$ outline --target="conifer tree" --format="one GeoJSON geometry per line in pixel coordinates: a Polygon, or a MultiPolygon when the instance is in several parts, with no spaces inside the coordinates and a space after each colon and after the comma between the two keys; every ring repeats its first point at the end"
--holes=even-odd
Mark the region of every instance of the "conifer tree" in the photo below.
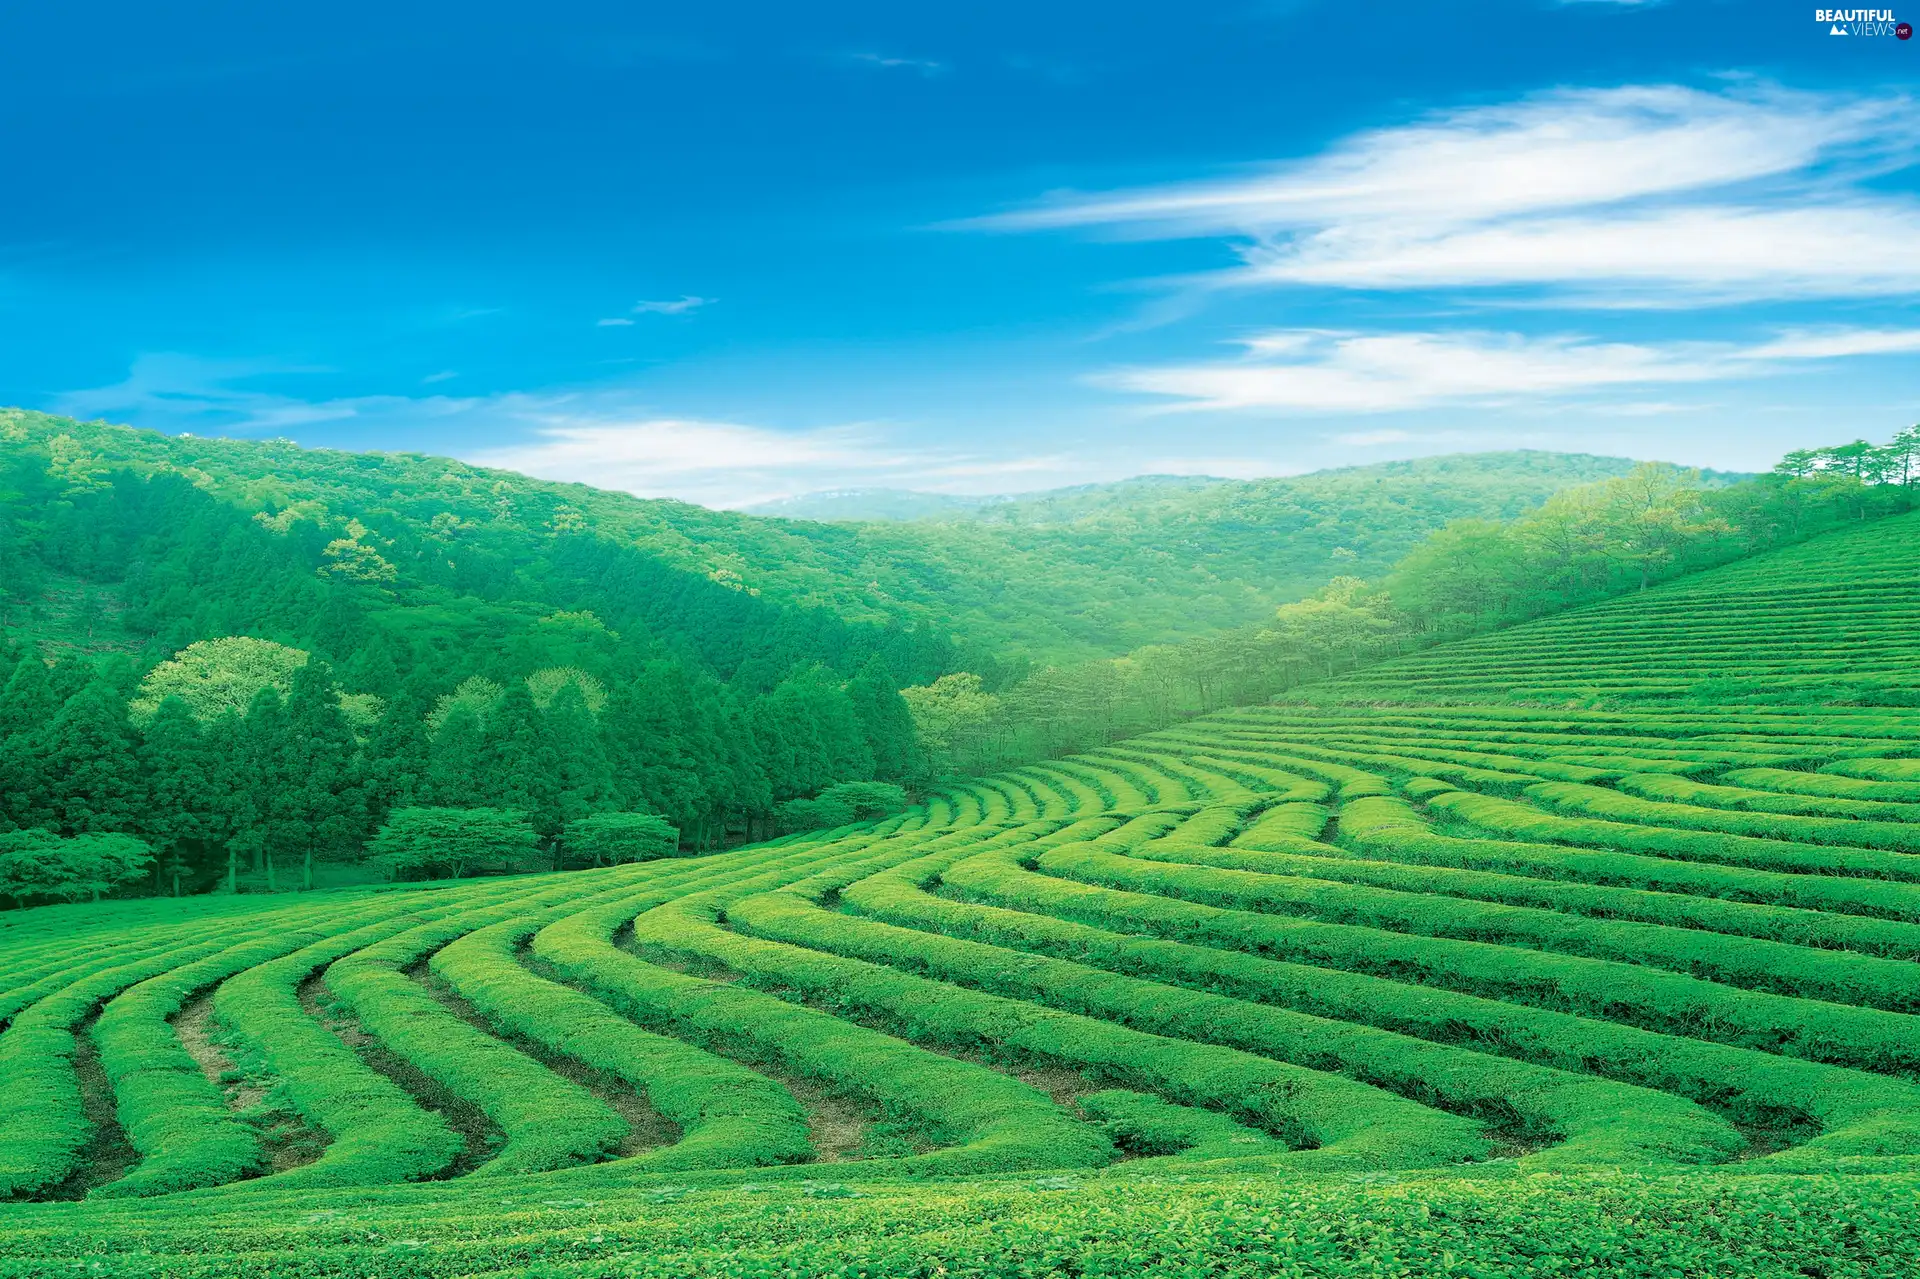
{"type": "Polygon", "coordinates": [[[846,688],[874,761],[874,777],[887,780],[917,779],[922,771],[912,714],[898,690],[899,686],[885,660],[877,654],[870,657],[846,688]]]}
{"type": "Polygon", "coordinates": [[[116,832],[137,829],[145,804],[145,789],[136,753],[136,739],[126,719],[124,698],[109,683],[102,681],[90,684],[65,702],[48,726],[41,748],[44,782],[49,792],[48,806],[57,829],[69,835],[93,832],[116,832]]]}
{"type": "Polygon", "coordinates": [[[456,704],[431,737],[426,790],[434,806],[469,807],[486,803],[488,746],[480,717],[471,707],[456,704]]]}
{"type": "Polygon", "coordinates": [[[339,704],[339,691],[328,663],[315,659],[295,673],[286,706],[287,731],[283,744],[290,787],[283,797],[284,822],[294,833],[302,859],[302,889],[313,888],[315,859],[343,856],[357,846],[365,825],[364,801],[354,772],[356,741],[339,704]]]}
{"type": "Polygon", "coordinates": [[[215,833],[214,792],[204,734],[190,707],[181,698],[165,697],[146,727],[138,756],[147,778],[149,800],[139,829],[159,855],[162,871],[170,875],[172,896],[181,896],[181,880],[193,851],[207,847],[215,833]]]}
{"type": "Polygon", "coordinates": [[[299,783],[291,773],[294,758],[288,744],[289,727],[286,707],[277,690],[270,685],[257,691],[246,713],[243,751],[244,771],[236,783],[245,801],[235,803],[240,822],[237,838],[242,848],[251,853],[255,870],[264,870],[268,892],[277,891],[277,851],[297,842],[301,834],[288,819],[289,807],[287,796],[299,783]]]}

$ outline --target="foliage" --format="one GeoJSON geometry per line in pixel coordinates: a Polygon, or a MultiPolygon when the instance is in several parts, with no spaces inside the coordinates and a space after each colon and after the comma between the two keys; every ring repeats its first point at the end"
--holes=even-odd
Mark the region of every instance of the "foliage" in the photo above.
{"type": "Polygon", "coordinates": [[[309,653],[267,640],[244,636],[230,636],[194,642],[151,670],[140,682],[138,693],[128,704],[128,713],[138,724],[150,720],[166,697],[178,697],[200,721],[210,721],[227,712],[244,714],[262,690],[271,687],[283,698],[291,692],[294,673],[309,662],[309,653]]]}
{"type": "Polygon", "coordinates": [[[531,862],[537,851],[536,836],[524,813],[492,808],[409,807],[394,810],[369,844],[369,862],[396,877],[422,872],[443,871],[457,879],[471,869],[521,869],[531,862]]]}
{"type": "Polygon", "coordinates": [[[23,901],[42,899],[61,901],[93,900],[145,875],[154,858],[151,847],[130,835],[111,833],[87,833],[64,838],[42,828],[0,833],[0,895],[23,901]]]}
{"type": "Polygon", "coordinates": [[[981,700],[981,689],[952,674],[928,686],[902,690],[939,772],[977,772],[1096,746],[1224,706],[1247,703],[1419,648],[1552,615],[1910,509],[1912,488],[1877,470],[1863,478],[1831,469],[1807,479],[1773,475],[1733,484],[1712,483],[1697,473],[1649,464],[1595,485],[1564,490],[1508,524],[1473,519],[1450,524],[1413,548],[1375,585],[1344,573],[1307,598],[1277,608],[1267,623],[1178,644],[1146,646],[1119,660],[1041,667],[981,700]]]}
{"type": "Polygon", "coordinates": [[[663,818],[651,813],[595,813],[568,823],[562,841],[564,852],[571,860],[595,866],[617,865],[672,856],[678,851],[680,832],[663,818]]]}
{"type": "Polygon", "coordinates": [[[846,782],[827,788],[814,797],[787,800],[776,809],[777,824],[787,832],[833,828],[887,816],[905,809],[909,805],[906,791],[898,785],[882,782],[846,782]]]}

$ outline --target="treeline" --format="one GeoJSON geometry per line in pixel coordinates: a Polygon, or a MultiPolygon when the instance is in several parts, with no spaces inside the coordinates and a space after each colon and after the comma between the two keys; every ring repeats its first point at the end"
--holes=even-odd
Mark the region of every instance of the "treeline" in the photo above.
{"type": "Polygon", "coordinates": [[[1567,490],[1513,521],[1459,520],[1430,536],[1375,583],[1339,576],[1311,598],[1278,608],[1270,622],[1175,645],[1146,646],[1121,659],[1044,667],[1000,689],[963,672],[903,692],[936,769],[957,774],[984,772],[1097,746],[1219,708],[1262,701],[1295,687],[1432,644],[1482,633],[1607,598],[1817,535],[1845,524],[1910,511],[1920,482],[1920,427],[1905,429],[1888,446],[1857,444],[1791,453],[1774,473],[1730,485],[1703,484],[1701,474],[1659,464],[1642,464],[1626,476],[1567,490]]]}
{"type": "MultiPolygon", "coordinates": [[[[911,720],[888,668],[876,657],[848,680],[819,665],[797,672],[760,697],[744,698],[668,659],[643,662],[622,678],[604,680],[580,664],[549,665],[501,682],[473,676],[452,687],[420,667],[388,699],[344,688],[330,663],[270,641],[236,637],[196,644],[142,676],[128,659],[47,664],[36,651],[0,648],[0,777],[6,778],[0,803],[0,854],[19,844],[14,874],[0,857],[0,896],[72,898],[150,875],[154,889],[177,894],[215,887],[311,887],[324,867],[385,855],[385,870],[430,870],[448,858],[396,858],[396,835],[374,845],[393,814],[431,809],[506,812],[527,828],[523,858],[504,844],[494,869],[548,868],[581,849],[587,864],[602,861],[588,817],[613,813],[654,814],[692,848],[771,833],[782,809],[850,782],[914,781],[922,770],[911,720]],[[83,862],[79,852],[45,842],[112,833],[143,840],[152,856],[118,874],[78,865],[69,873],[28,867],[33,849],[83,862]]],[[[578,632],[599,629],[591,614],[559,619],[554,655],[579,657],[578,632]]],[[[125,845],[86,844],[123,858],[125,845]]]]}

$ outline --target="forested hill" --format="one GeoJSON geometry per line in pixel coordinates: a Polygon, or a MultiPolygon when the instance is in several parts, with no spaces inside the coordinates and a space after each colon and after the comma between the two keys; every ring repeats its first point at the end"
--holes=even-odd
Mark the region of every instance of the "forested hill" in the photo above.
{"type": "Polygon", "coordinates": [[[849,671],[877,653],[907,683],[952,668],[952,648],[932,627],[895,624],[886,612],[832,609],[794,592],[760,591],[728,566],[741,560],[727,535],[732,517],[677,503],[649,503],[426,457],[305,450],[283,443],[196,439],[8,411],[0,414],[0,583],[7,630],[65,647],[122,647],[156,661],[193,641],[238,633],[291,640],[340,658],[383,664],[383,651],[453,654],[503,653],[547,642],[556,616],[588,613],[642,654],[671,652],[721,679],[754,689],[770,687],[797,665],[817,661],[849,671]],[[708,516],[723,535],[703,542],[698,533],[708,516]],[[365,620],[376,614],[380,639],[368,640],[365,620]]]}
{"type": "MultiPolygon", "coordinates": [[[[940,611],[967,644],[998,644],[1043,658],[1102,656],[1264,621],[1277,606],[1309,596],[1334,576],[1377,577],[1430,534],[1455,519],[1508,519],[1538,506],[1559,490],[1625,475],[1634,461],[1589,455],[1520,451],[1435,457],[1251,481],[1161,475],[1057,490],[926,513],[910,521],[855,521],[839,526],[865,550],[875,578],[896,598],[940,611]]],[[[861,510],[852,495],[829,502],[796,501],[787,510],[861,510]]],[[[879,505],[905,506],[901,494],[879,505]]],[[[1738,477],[1709,474],[1709,484],[1738,477]]]]}
{"type": "Polygon", "coordinates": [[[1053,660],[1106,655],[1252,623],[1342,574],[1370,577],[1386,569],[1425,535],[1457,518],[1509,518],[1569,486],[1624,473],[1628,461],[1546,453],[1468,454],[1251,482],[1185,480],[1093,486],[988,506],[969,518],[927,523],[824,523],[763,518],[540,480],[429,456],[305,450],[284,442],[188,438],[14,410],[0,410],[0,458],[14,469],[51,470],[58,492],[115,488],[115,475],[162,475],[312,556],[329,556],[343,578],[360,567],[421,589],[585,608],[698,650],[701,660],[726,676],[739,669],[764,683],[816,648],[881,644],[902,679],[921,679],[949,663],[984,670],[1013,657],[1053,660]],[[842,630],[843,622],[881,627],[880,641],[842,630]],[[625,583],[626,612],[605,596],[614,578],[625,583]]]}

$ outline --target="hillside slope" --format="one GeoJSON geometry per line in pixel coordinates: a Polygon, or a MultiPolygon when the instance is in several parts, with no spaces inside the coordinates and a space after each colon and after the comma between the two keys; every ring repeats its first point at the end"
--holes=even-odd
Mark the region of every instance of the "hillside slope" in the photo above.
{"type": "Polygon", "coordinates": [[[1315,696],[1337,700],[1425,701],[1442,699],[1791,701],[1910,705],[1920,703],[1920,517],[1920,511],[1834,533],[1606,602],[1378,665],[1316,687],[1315,696]]]}
{"type": "MultiPolygon", "coordinates": [[[[145,902],[16,912],[0,928],[0,1006],[10,1109],[0,1120],[0,1200],[0,1263],[26,1274],[62,1273],[82,1254],[117,1274],[176,1278],[271,1270],[297,1252],[303,1273],[549,1274],[687,1274],[752,1262],[770,1274],[921,1274],[943,1257],[957,1273],[1190,1273],[1194,1247],[1248,1262],[1221,1275],[1422,1273],[1533,1274],[1711,1273],[1903,1276],[1920,1234],[1920,759],[1920,708],[1761,706],[1721,699],[1602,709],[1500,705],[1266,706],[1226,712],[1076,756],[944,787],[908,813],[696,858],[396,891],[194,903],[167,918],[145,902]]],[[[1669,695],[1677,671],[1762,669],[1762,692],[1833,677],[1817,665],[1840,643],[1893,659],[1903,621],[1873,619],[1911,599],[1913,519],[1900,517],[1501,637],[1508,653],[1614,652],[1625,618],[1657,618],[1658,644],[1615,668],[1613,693],[1669,695]],[[1751,635],[1723,634],[1733,605],[1756,613],[1751,635]]],[[[1424,653],[1436,672],[1485,643],[1424,653]]]]}
{"type": "MultiPolygon", "coordinates": [[[[931,631],[963,643],[960,661],[978,669],[1014,655],[1053,659],[1106,655],[1260,620],[1276,605],[1308,594],[1336,574],[1381,572],[1425,534],[1459,517],[1502,518],[1538,504],[1560,489],[1627,469],[1626,461],[1551,454],[1494,454],[1429,460],[1227,487],[1231,493],[1128,484],[1050,498],[1016,523],[844,524],[762,518],[534,479],[441,458],[300,449],[288,443],[183,437],[0,409],[0,463],[51,465],[64,488],[99,488],[117,473],[171,473],[247,519],[258,516],[279,533],[317,536],[321,548],[356,523],[404,548],[395,568],[437,584],[480,556],[490,564],[491,580],[536,593],[548,587],[516,567],[568,536],[659,581],[647,595],[684,601],[683,618],[648,611],[648,626],[677,632],[694,644],[709,626],[690,620],[704,610],[772,618],[770,609],[807,612],[813,625],[842,622],[931,631]]],[[[84,618],[114,608],[89,604],[85,576],[57,574],[41,588],[60,635],[89,630],[84,618]]]]}

